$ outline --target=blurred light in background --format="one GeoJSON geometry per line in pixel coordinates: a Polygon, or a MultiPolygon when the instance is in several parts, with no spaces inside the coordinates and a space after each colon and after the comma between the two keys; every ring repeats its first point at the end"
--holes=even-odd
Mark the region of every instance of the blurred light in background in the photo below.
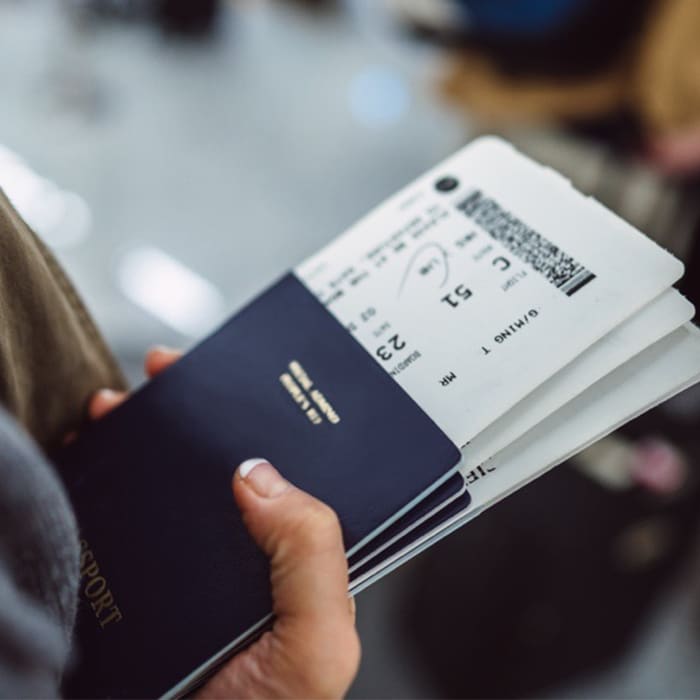
{"type": "Polygon", "coordinates": [[[379,128],[391,126],[399,122],[407,111],[410,103],[410,95],[408,85],[401,75],[387,67],[373,66],[365,69],[355,75],[351,81],[349,89],[349,99],[351,112],[356,120],[363,125],[372,128],[379,128]]]}
{"type": "Polygon", "coordinates": [[[181,334],[191,337],[200,337],[212,331],[222,320],[227,312],[223,296],[213,284],[160,249],[150,246],[140,246],[127,252],[118,263],[117,272],[118,283],[122,291],[132,302],[181,334]]]}
{"type": "Polygon", "coordinates": [[[0,144],[0,185],[21,215],[34,231],[51,247],[58,250],[74,247],[83,241],[89,234],[92,223],[91,212],[85,201],[75,193],[62,190],[53,182],[38,175],[14,152],[0,144]]]}

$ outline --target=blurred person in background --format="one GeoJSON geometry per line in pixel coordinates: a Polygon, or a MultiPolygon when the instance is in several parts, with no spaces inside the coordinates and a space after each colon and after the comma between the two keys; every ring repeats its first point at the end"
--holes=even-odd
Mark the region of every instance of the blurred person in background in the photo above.
{"type": "MultiPolygon", "coordinates": [[[[68,499],[54,470],[41,451],[58,447],[66,437],[79,431],[86,413],[97,420],[126,398],[126,382],[80,299],[49,251],[21,219],[0,190],[0,526],[0,697],[57,697],[62,677],[67,668],[78,599],[79,565],[78,531],[68,499]]],[[[348,598],[348,572],[341,532],[336,516],[328,507],[285,481],[272,465],[259,458],[244,463],[235,473],[232,492],[252,536],[270,558],[272,590],[276,618],[273,628],[251,647],[223,665],[200,692],[207,697],[341,697],[358,671],[359,644],[354,624],[354,604],[348,598]]],[[[178,360],[179,353],[162,349],[147,354],[146,371],[151,377],[178,360]]]]}

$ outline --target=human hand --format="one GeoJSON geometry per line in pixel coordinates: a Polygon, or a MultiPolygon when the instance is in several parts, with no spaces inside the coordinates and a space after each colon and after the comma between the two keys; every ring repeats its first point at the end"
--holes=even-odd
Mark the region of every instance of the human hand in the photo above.
{"type": "MultiPolygon", "coordinates": [[[[274,620],[273,627],[251,646],[228,661],[199,691],[198,698],[335,698],[344,696],[357,671],[360,655],[360,646],[354,623],[354,602],[348,595],[348,573],[340,526],[336,516],[329,507],[287,482],[271,464],[261,459],[251,459],[240,465],[233,477],[233,494],[251,536],[270,559],[274,620]]],[[[90,416],[97,420],[127,398],[123,393],[104,390],[94,396],[89,407],[90,416]]],[[[153,377],[179,359],[179,352],[159,348],[148,353],[145,364],[147,375],[153,377]]]]}

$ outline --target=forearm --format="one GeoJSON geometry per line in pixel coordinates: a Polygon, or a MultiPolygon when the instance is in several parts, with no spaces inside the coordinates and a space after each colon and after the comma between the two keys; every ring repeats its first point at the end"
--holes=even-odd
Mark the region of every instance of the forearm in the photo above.
{"type": "Polygon", "coordinates": [[[44,448],[54,444],[68,432],[76,428],[83,415],[87,400],[98,387],[124,388],[124,379],[84,306],[54,258],[18,215],[0,190],[0,402],[44,448]]]}

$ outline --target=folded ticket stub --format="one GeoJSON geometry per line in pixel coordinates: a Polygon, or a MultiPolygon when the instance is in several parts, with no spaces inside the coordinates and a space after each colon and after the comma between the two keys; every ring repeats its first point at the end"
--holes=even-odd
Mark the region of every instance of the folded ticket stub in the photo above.
{"type": "Polygon", "coordinates": [[[479,139],[380,206],[334,242],[296,268],[294,272],[456,444],[463,446],[540,384],[679,279],[684,269],[679,261],[595,201],[577,192],[558,174],[531,161],[497,138],[479,139]]]}

